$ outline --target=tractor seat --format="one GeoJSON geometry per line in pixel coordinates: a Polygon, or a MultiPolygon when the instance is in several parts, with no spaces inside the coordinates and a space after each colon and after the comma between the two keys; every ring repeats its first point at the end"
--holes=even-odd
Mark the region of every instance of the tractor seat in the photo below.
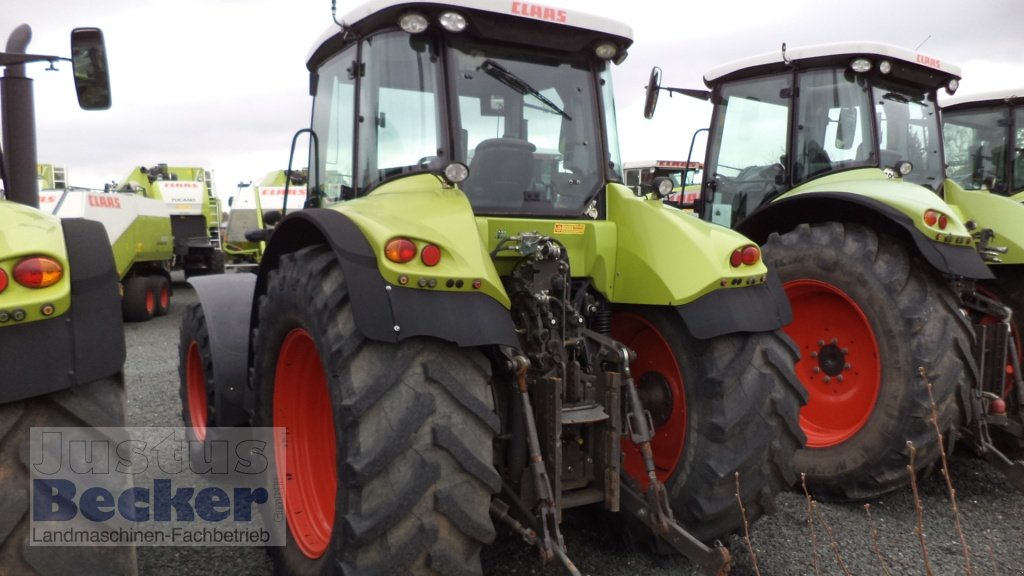
{"type": "Polygon", "coordinates": [[[469,178],[461,186],[471,200],[478,200],[489,206],[521,206],[524,200],[524,192],[531,187],[533,178],[535,145],[527,141],[510,138],[495,138],[481,141],[477,146],[469,167],[470,171],[469,178]]]}

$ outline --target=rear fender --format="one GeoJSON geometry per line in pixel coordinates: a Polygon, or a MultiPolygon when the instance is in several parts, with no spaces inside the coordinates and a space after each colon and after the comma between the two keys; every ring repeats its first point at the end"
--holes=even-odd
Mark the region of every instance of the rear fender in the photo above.
{"type": "Polygon", "coordinates": [[[1007,248],[1007,253],[999,257],[1004,264],[1024,264],[1024,205],[1010,198],[984,191],[966,191],[951,180],[946,180],[944,189],[947,202],[958,210],[965,220],[973,220],[981,228],[991,229],[995,235],[989,245],[1007,248]]]}
{"type": "Polygon", "coordinates": [[[785,233],[800,224],[832,221],[860,223],[872,229],[881,230],[910,242],[931,265],[942,273],[976,279],[992,279],[993,275],[981,258],[972,244],[960,245],[954,242],[941,241],[940,233],[933,239],[921,232],[910,217],[895,208],[877,200],[858,194],[835,192],[816,192],[812,194],[802,194],[780,199],[755,211],[736,228],[740,231],[763,246],[771,232],[785,233]]]}
{"type": "Polygon", "coordinates": [[[245,392],[248,388],[249,349],[251,318],[256,277],[251,274],[241,273],[193,277],[188,282],[194,287],[205,317],[213,366],[213,380],[215,387],[215,410],[218,426],[237,426],[247,424],[248,418],[245,403],[245,392]]]}
{"type": "MultiPolygon", "coordinates": [[[[384,342],[396,342],[415,336],[432,336],[467,347],[497,344],[518,347],[510,312],[501,302],[483,292],[432,290],[405,287],[388,282],[380,272],[376,252],[364,234],[351,217],[334,209],[307,209],[289,214],[276,226],[261,263],[256,290],[257,295],[265,293],[268,270],[275,269],[281,256],[318,243],[328,244],[337,256],[346,281],[356,326],[366,338],[384,342]]],[[[474,231],[473,248],[479,249],[479,239],[475,235],[475,222],[469,217],[474,231]]]]}

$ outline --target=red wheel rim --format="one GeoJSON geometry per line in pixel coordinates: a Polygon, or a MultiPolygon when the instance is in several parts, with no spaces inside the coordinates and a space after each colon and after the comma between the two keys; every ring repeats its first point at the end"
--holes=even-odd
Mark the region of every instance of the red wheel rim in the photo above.
{"type": "Polygon", "coordinates": [[[153,290],[147,288],[145,295],[145,308],[148,314],[152,315],[155,311],[156,299],[153,290]]]}
{"type": "Polygon", "coordinates": [[[808,439],[807,446],[811,448],[824,448],[838,445],[848,440],[863,428],[874,410],[880,389],[881,369],[879,350],[873,329],[862,309],[843,291],[828,283],[807,279],[785,283],[785,289],[793,310],[793,322],[784,329],[800,349],[801,361],[796,364],[797,376],[808,391],[809,400],[800,413],[800,424],[808,439]]]}
{"type": "Polygon", "coordinates": [[[278,354],[273,397],[273,426],[285,428],[284,437],[275,436],[275,446],[278,455],[285,454],[284,470],[278,456],[278,474],[289,531],[302,553],[312,559],[321,557],[329,545],[334,522],[337,481],[335,432],[330,398],[318,351],[309,333],[302,329],[294,329],[286,337],[278,354]]]}
{"type": "MultiPolygon", "coordinates": [[[[630,364],[631,372],[638,388],[646,387],[648,383],[656,383],[663,393],[657,406],[652,406],[650,402],[645,402],[645,409],[661,412],[665,415],[658,419],[651,444],[655,465],[656,475],[661,482],[666,482],[679,463],[685,441],[687,419],[683,376],[674,352],[659,330],[645,318],[637,314],[621,312],[614,315],[611,336],[637,353],[637,359],[630,364]]],[[[624,437],[622,443],[624,458],[623,466],[626,473],[641,483],[641,487],[646,489],[647,475],[640,452],[628,438],[624,437]]],[[[623,391],[623,402],[627,401],[623,391]]]]}
{"type": "Polygon", "coordinates": [[[170,296],[169,292],[169,288],[166,283],[161,283],[159,295],[159,302],[161,309],[165,310],[169,308],[169,300],[170,296]]]}
{"type": "Polygon", "coordinates": [[[186,362],[186,390],[189,415],[196,439],[204,442],[206,434],[208,419],[208,400],[206,386],[206,377],[203,362],[198,343],[193,340],[188,347],[186,362]]]}

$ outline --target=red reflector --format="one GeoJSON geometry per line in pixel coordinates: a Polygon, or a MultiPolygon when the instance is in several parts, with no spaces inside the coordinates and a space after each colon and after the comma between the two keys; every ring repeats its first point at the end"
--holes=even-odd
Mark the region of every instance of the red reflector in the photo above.
{"type": "Polygon", "coordinates": [[[0,293],[2,293],[6,288],[8,284],[8,276],[4,270],[0,269],[0,293]]]}
{"type": "Polygon", "coordinates": [[[430,244],[425,246],[421,252],[421,261],[427,266],[434,266],[439,263],[441,256],[441,251],[436,245],[430,244]]]}
{"type": "Polygon", "coordinates": [[[54,285],[62,278],[63,272],[62,268],[58,262],[50,258],[37,256],[23,259],[16,264],[13,271],[14,279],[23,286],[30,288],[44,288],[54,285]]]}
{"type": "Polygon", "coordinates": [[[417,248],[413,242],[404,238],[396,238],[389,241],[385,248],[385,255],[390,261],[398,263],[405,263],[410,261],[416,256],[417,248]]]}
{"type": "Polygon", "coordinates": [[[938,225],[941,230],[945,230],[948,224],[948,219],[945,215],[941,215],[938,220],[938,225]]]}
{"type": "Polygon", "coordinates": [[[751,245],[743,248],[741,255],[743,264],[748,265],[756,264],[760,259],[760,251],[758,247],[751,245]]]}

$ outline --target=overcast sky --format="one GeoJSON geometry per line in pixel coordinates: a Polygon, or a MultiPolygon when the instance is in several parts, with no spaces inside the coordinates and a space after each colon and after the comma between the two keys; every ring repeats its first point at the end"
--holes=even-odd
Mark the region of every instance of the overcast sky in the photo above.
{"type": "MultiPolygon", "coordinates": [[[[95,26],[104,29],[112,75],[113,105],[109,111],[85,112],[76,107],[69,64],[57,74],[36,63],[28,69],[36,84],[39,161],[67,166],[71,185],[95,187],[124,176],[135,166],[162,163],[214,169],[219,195],[230,196],[238,181],[257,180],[268,171],[286,168],[291,137],[297,129],[308,126],[311,102],[304,62],[313,43],[331,23],[329,0],[0,0],[0,42],[22,21],[33,26],[32,53],[69,55],[69,31],[76,26],[95,26]]],[[[827,0],[717,0],[700,2],[653,0],[567,0],[543,4],[584,10],[622,20],[634,29],[634,46],[614,77],[623,160],[685,159],[693,131],[709,122],[710,106],[685,97],[661,98],[654,121],[643,119],[644,85],[653,64],[662,67],[665,86],[703,88],[702,73],[723,63],[743,57],[778,50],[783,41],[792,47],[839,41],[879,41],[914,49],[960,66],[964,72],[960,94],[1024,86],[1024,0],[845,1],[827,0]]],[[[338,13],[343,14],[356,4],[339,0],[338,13]]]]}

